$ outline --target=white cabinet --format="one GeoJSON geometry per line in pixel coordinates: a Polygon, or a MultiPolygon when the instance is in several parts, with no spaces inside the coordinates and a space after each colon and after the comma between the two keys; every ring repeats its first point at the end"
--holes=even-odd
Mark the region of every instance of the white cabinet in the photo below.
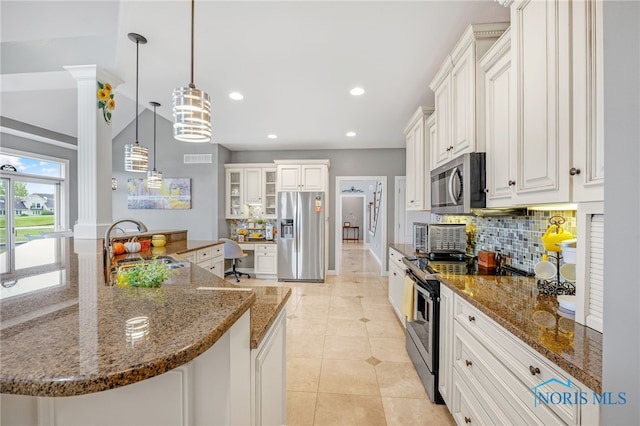
{"type": "Polygon", "coordinates": [[[437,74],[430,84],[430,88],[434,91],[435,99],[437,138],[432,142],[433,146],[430,168],[433,169],[462,154],[470,152],[485,152],[484,113],[484,74],[477,62],[508,27],[509,23],[490,23],[488,24],[472,24],[465,31],[450,54],[446,57],[437,74]]]}
{"type": "Polygon", "coordinates": [[[589,0],[581,0],[572,2],[572,58],[573,158],[570,167],[581,173],[571,176],[573,187],[573,200],[577,202],[590,201],[604,201],[604,142],[603,119],[603,20],[603,1],[589,0]]]}
{"type": "Polygon", "coordinates": [[[453,370],[452,359],[453,347],[453,302],[454,296],[453,291],[444,285],[440,285],[440,318],[439,331],[440,339],[439,354],[438,389],[447,406],[451,406],[452,398],[452,379],[453,370]]]}
{"type": "Polygon", "coordinates": [[[456,294],[453,298],[453,310],[447,314],[441,310],[441,322],[445,314],[451,322],[453,333],[452,349],[448,354],[440,351],[441,369],[448,361],[454,366],[450,390],[451,402],[449,406],[458,423],[529,424],[564,424],[599,423],[599,407],[594,404],[547,404],[543,398],[537,398],[534,408],[532,389],[542,393],[551,392],[561,394],[567,390],[565,383],[570,383],[571,392],[591,394],[591,390],[569,374],[552,363],[462,298],[456,294]]]}
{"type": "Polygon", "coordinates": [[[182,260],[191,262],[205,269],[219,277],[224,278],[224,253],[223,244],[218,244],[216,245],[202,248],[182,253],[179,256],[182,260]]]}
{"type": "Polygon", "coordinates": [[[480,61],[480,65],[485,71],[486,105],[486,172],[487,194],[487,207],[503,207],[515,204],[513,200],[516,170],[515,153],[516,149],[514,137],[515,123],[515,108],[512,93],[515,87],[512,79],[510,50],[511,44],[511,32],[509,28],[480,61]]]}
{"type": "Polygon", "coordinates": [[[428,131],[426,122],[434,110],[433,108],[419,107],[410,120],[404,131],[406,139],[406,196],[407,210],[429,210],[431,202],[430,195],[430,177],[428,171],[430,152],[430,143],[429,138],[430,134],[428,131]]]}
{"type": "Polygon", "coordinates": [[[405,270],[406,269],[402,261],[403,254],[392,248],[389,248],[389,270],[388,293],[389,300],[394,310],[402,325],[406,328],[406,318],[402,311],[404,290],[405,270]]]}
{"type": "Polygon", "coordinates": [[[283,425],[287,423],[286,416],[287,410],[286,399],[286,308],[283,308],[268,331],[257,349],[251,351],[252,417],[252,425],[283,425]]]}
{"type": "Polygon", "coordinates": [[[323,192],[327,190],[328,184],[328,174],[329,160],[275,160],[277,168],[277,181],[276,185],[277,191],[314,191],[323,192]]]}
{"type": "Polygon", "coordinates": [[[265,164],[258,163],[254,164],[225,164],[226,174],[226,212],[225,217],[228,219],[240,219],[244,218],[248,211],[248,207],[259,208],[259,212],[263,218],[272,219],[277,217],[276,194],[276,169],[275,165],[266,163],[265,164]]]}
{"type": "Polygon", "coordinates": [[[255,258],[254,262],[254,271],[256,275],[277,275],[277,244],[255,244],[254,249],[254,254],[255,258]]]}

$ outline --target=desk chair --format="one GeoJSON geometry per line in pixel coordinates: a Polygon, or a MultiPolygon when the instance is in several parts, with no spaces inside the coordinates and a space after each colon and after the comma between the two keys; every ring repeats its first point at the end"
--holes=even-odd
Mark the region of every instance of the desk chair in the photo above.
{"type": "Polygon", "coordinates": [[[237,282],[240,282],[239,276],[245,275],[249,278],[252,278],[248,273],[240,272],[236,270],[236,263],[242,258],[248,256],[248,254],[243,252],[242,247],[236,242],[232,240],[225,238],[220,238],[219,241],[224,241],[224,259],[232,259],[232,270],[224,273],[225,277],[229,275],[234,275],[237,282]]]}

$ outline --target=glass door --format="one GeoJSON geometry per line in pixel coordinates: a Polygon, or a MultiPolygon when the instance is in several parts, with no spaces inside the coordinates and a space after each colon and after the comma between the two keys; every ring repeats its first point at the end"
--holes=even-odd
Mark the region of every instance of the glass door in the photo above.
{"type": "Polygon", "coordinates": [[[10,259],[9,260],[11,235],[10,229],[12,229],[11,220],[12,216],[7,213],[11,211],[11,204],[7,201],[11,199],[9,192],[9,179],[0,178],[0,273],[5,273],[9,271],[10,259]]]}
{"type": "Polygon", "coordinates": [[[263,169],[264,175],[263,174],[264,190],[264,214],[265,218],[277,218],[277,211],[276,204],[277,206],[276,193],[276,168],[272,169],[263,169]]]}
{"type": "Polygon", "coordinates": [[[59,183],[50,183],[37,180],[16,179],[13,183],[13,221],[15,244],[21,244],[31,240],[43,238],[48,234],[60,229],[57,211],[59,194],[59,183]]]}

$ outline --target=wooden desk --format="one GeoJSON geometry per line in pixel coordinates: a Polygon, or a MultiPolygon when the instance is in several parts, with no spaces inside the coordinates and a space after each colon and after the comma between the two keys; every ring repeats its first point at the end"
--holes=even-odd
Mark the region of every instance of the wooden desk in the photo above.
{"type": "Polygon", "coordinates": [[[359,241],[359,226],[343,226],[342,241],[359,241]],[[349,234],[353,234],[352,238],[349,234]],[[353,232],[349,231],[353,230],[353,232]]]}

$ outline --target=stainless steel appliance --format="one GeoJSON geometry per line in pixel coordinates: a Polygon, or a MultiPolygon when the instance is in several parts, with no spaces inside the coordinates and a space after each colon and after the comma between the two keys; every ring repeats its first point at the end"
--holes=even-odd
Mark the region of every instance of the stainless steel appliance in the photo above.
{"type": "Polygon", "coordinates": [[[421,223],[413,222],[413,248],[416,253],[426,253],[428,250],[428,223],[421,223]]]}
{"type": "Polygon", "coordinates": [[[442,166],[431,171],[431,199],[432,213],[443,214],[471,214],[473,209],[486,208],[486,195],[485,191],[486,185],[485,153],[468,153],[462,155],[442,166]]]}
{"type": "Polygon", "coordinates": [[[465,255],[467,248],[467,243],[466,224],[431,224],[429,229],[428,242],[428,251],[430,256],[443,253],[454,254],[465,255]]]}
{"type": "Polygon", "coordinates": [[[324,200],[325,194],[321,192],[278,192],[278,226],[280,226],[279,236],[277,240],[278,248],[278,281],[293,281],[324,282],[325,274],[324,223],[324,200]]]}

